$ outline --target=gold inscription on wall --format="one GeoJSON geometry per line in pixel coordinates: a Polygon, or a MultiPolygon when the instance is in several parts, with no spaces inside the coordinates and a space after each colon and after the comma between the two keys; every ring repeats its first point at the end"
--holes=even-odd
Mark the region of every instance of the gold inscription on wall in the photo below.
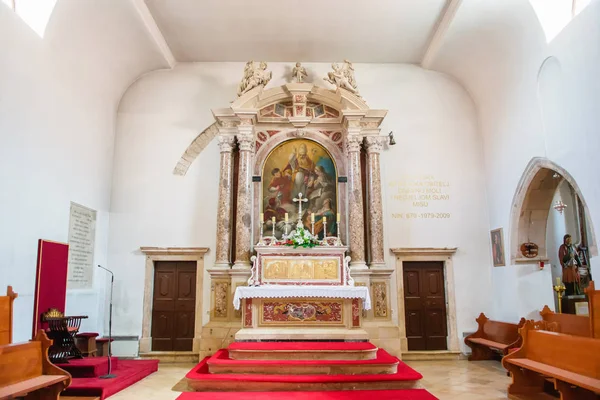
{"type": "Polygon", "coordinates": [[[393,212],[391,213],[392,219],[450,219],[451,213],[444,210],[451,198],[449,181],[432,175],[403,175],[398,178],[389,182],[388,187],[393,212]],[[395,211],[398,208],[402,210],[395,211]]]}
{"type": "Polygon", "coordinates": [[[287,259],[269,258],[265,257],[263,260],[264,269],[263,276],[265,280],[339,280],[339,259],[335,258],[327,259],[312,259],[308,260],[303,258],[293,259],[285,258],[287,259]]]}

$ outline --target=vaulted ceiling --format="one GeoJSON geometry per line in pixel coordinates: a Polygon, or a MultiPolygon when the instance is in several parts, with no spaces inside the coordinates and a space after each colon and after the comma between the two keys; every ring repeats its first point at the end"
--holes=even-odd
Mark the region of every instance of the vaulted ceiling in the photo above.
{"type": "Polygon", "coordinates": [[[179,62],[244,61],[250,60],[330,62],[336,60],[348,59],[355,62],[421,63],[446,11],[455,0],[288,0],[284,1],[258,0],[134,0],[156,25],[174,60],[179,62]]]}

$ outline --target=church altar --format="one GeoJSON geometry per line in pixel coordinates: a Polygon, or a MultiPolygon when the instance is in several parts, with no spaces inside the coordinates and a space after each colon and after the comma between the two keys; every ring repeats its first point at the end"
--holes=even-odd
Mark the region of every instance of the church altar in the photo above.
{"type": "Polygon", "coordinates": [[[251,276],[246,287],[240,286],[236,288],[234,296],[234,307],[237,311],[242,306],[242,328],[235,336],[236,341],[285,340],[368,340],[368,335],[361,327],[362,309],[368,310],[372,307],[368,288],[363,286],[354,286],[354,282],[350,275],[349,263],[350,257],[345,256],[347,246],[330,246],[325,239],[320,246],[309,248],[295,247],[275,244],[255,246],[256,256],[252,257],[253,264],[251,276]]]}

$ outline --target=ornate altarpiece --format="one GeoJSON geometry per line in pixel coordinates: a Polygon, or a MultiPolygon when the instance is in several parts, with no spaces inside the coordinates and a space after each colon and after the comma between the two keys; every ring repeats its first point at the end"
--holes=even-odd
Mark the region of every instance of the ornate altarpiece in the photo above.
{"type": "MultiPolygon", "coordinates": [[[[340,214],[340,238],[348,247],[347,255],[351,257],[350,270],[356,286],[365,286],[370,289],[373,309],[361,312],[361,326],[374,344],[383,346],[400,356],[399,325],[392,323],[392,308],[390,292],[390,277],[394,269],[386,267],[383,246],[383,219],[379,155],[389,137],[380,135],[380,124],[388,111],[370,109],[362,98],[345,89],[330,90],[310,83],[290,83],[269,89],[259,86],[243,94],[226,108],[212,110],[216,122],[209,130],[217,136],[221,153],[216,258],[214,267],[208,269],[211,291],[210,322],[203,327],[200,345],[200,358],[232,342],[242,326],[242,310],[235,310],[232,304],[236,287],[246,286],[251,273],[251,259],[259,238],[259,221],[264,202],[264,178],[270,171],[264,171],[265,163],[272,151],[286,142],[300,139],[314,142],[326,150],[336,165],[337,193],[334,209],[340,214]],[[361,151],[366,151],[367,199],[363,199],[361,168],[361,151]],[[234,194],[234,150],[238,147],[237,190],[234,194]],[[370,260],[366,260],[365,223],[368,227],[370,260]],[[235,236],[235,254],[231,254],[230,242],[235,236]],[[237,204],[233,210],[234,196],[237,204]]],[[[324,321],[323,326],[340,321],[324,321]]],[[[338,305],[317,304],[317,307],[338,305]]]]}

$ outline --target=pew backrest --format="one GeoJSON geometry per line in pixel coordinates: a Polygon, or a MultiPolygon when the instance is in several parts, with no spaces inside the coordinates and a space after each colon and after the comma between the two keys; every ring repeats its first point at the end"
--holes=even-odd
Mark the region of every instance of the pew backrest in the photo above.
{"type": "Polygon", "coordinates": [[[0,345],[3,345],[12,343],[13,321],[13,306],[14,300],[19,296],[13,290],[11,286],[8,286],[6,296],[0,296],[0,345]]]}
{"type": "Polygon", "coordinates": [[[519,339],[519,335],[518,330],[519,325],[510,323],[502,322],[499,321],[487,320],[483,326],[483,331],[484,337],[497,342],[505,344],[511,344],[515,342],[519,339]]]}
{"type": "Polygon", "coordinates": [[[600,379],[600,341],[592,338],[545,331],[531,330],[524,332],[522,330],[524,342],[525,358],[571,372],[591,377],[596,379],[600,379]]]}
{"type": "Polygon", "coordinates": [[[590,318],[586,316],[570,314],[556,313],[550,310],[548,306],[544,306],[540,314],[543,320],[550,323],[555,322],[559,325],[559,332],[565,334],[586,337],[592,337],[590,322],[590,318]]]}
{"type": "Polygon", "coordinates": [[[40,376],[43,374],[42,347],[42,343],[38,341],[32,341],[28,342],[0,346],[0,387],[9,385],[40,376]]]}

